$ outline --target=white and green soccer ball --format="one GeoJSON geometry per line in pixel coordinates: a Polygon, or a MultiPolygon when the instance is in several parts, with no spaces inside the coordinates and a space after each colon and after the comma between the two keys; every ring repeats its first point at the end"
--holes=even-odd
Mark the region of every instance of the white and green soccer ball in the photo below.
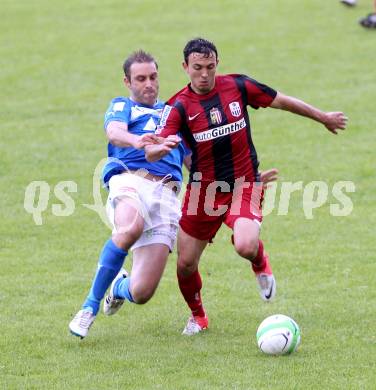
{"type": "Polygon", "coordinates": [[[296,350],[300,342],[301,337],[299,325],[291,318],[285,315],[277,314],[268,317],[262,321],[257,330],[256,336],[259,349],[266,354],[277,355],[290,354],[296,350]]]}

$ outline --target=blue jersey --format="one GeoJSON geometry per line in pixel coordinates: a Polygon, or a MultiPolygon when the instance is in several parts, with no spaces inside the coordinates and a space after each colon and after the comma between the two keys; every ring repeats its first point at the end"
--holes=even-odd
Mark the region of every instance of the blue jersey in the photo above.
{"type": "MultiPolygon", "coordinates": [[[[146,159],[144,149],[136,149],[132,147],[119,147],[108,143],[108,161],[103,170],[103,181],[107,186],[110,179],[113,175],[119,174],[127,170],[132,170],[145,169],[153,175],[162,176],[171,175],[172,179],[180,183],[182,180],[182,167],[184,156],[189,153],[182,141],[178,147],[158,161],[150,163],[146,159]]],[[[116,97],[111,101],[110,105],[105,114],[104,124],[105,130],[110,121],[117,121],[126,123],[130,133],[140,136],[146,133],[154,133],[159,122],[164,107],[164,103],[157,101],[153,107],[143,105],[126,97],[116,97]]]]}

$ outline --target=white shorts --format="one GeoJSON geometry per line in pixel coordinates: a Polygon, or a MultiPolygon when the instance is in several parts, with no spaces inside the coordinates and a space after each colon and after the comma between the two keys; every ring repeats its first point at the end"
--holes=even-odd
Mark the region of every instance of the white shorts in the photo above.
{"type": "Polygon", "coordinates": [[[132,250],[144,246],[152,244],[166,244],[172,252],[176,240],[177,232],[181,215],[181,205],[176,193],[161,181],[153,181],[136,175],[131,173],[125,173],[112,176],[109,182],[109,194],[106,207],[107,215],[113,227],[113,232],[116,232],[114,221],[115,199],[121,197],[127,197],[135,200],[139,205],[139,211],[144,220],[144,229],[142,234],[130,249],[132,250]]]}

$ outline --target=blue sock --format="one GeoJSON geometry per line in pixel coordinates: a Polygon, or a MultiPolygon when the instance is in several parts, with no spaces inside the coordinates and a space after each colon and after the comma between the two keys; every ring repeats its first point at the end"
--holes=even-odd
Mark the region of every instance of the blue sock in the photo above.
{"type": "Polygon", "coordinates": [[[131,293],[129,288],[130,282],[130,277],[126,277],[128,278],[120,279],[115,283],[114,290],[114,295],[117,299],[118,298],[126,299],[131,302],[134,302],[134,300],[131,293]]]}
{"type": "Polygon", "coordinates": [[[94,315],[99,311],[100,303],[103,298],[106,291],[120,270],[124,262],[124,260],[128,252],[116,246],[110,238],[104,245],[99,259],[98,268],[92,283],[90,291],[82,307],[84,309],[91,308],[94,315]]]}

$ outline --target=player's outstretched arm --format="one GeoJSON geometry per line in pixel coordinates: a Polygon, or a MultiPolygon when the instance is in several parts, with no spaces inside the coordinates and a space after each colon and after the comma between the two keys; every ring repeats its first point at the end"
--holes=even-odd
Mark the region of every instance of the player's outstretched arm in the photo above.
{"type": "Polygon", "coordinates": [[[107,126],[106,130],[106,134],[108,139],[110,143],[116,146],[123,147],[133,147],[137,149],[141,149],[150,144],[154,144],[159,142],[159,137],[152,133],[147,133],[141,136],[139,136],[132,134],[128,131],[128,127],[126,123],[118,121],[111,121],[107,126]]]}
{"type": "Polygon", "coordinates": [[[343,130],[346,128],[347,118],[343,112],[324,112],[313,106],[308,104],[301,100],[294,97],[288,96],[278,92],[277,95],[270,106],[274,108],[285,110],[303,116],[310,118],[321,123],[332,133],[337,134],[339,130],[343,130]]]}

